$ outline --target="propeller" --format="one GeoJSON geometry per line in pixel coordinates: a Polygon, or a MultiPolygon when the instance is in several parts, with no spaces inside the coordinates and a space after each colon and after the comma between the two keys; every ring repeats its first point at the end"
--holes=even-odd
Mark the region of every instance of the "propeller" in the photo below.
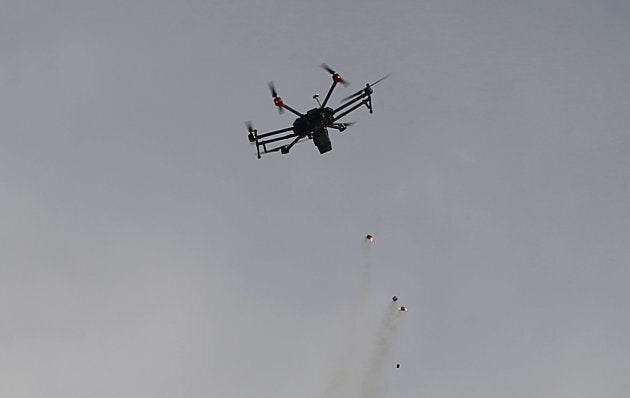
{"type": "Polygon", "coordinates": [[[253,128],[253,125],[251,121],[246,121],[245,124],[248,130],[248,139],[250,143],[254,143],[256,141],[256,137],[255,135],[257,132],[257,130],[253,128]]]}
{"type": "Polygon", "coordinates": [[[269,81],[268,85],[270,89],[274,103],[278,108],[279,113],[281,114],[284,112],[283,103],[282,99],[279,97],[273,81],[269,81]]]}
{"type": "Polygon", "coordinates": [[[373,86],[382,81],[391,76],[391,73],[388,74],[382,77],[376,81],[370,84],[370,86],[373,86]]]}
{"type": "Polygon", "coordinates": [[[370,91],[371,94],[371,87],[391,76],[391,72],[372,83],[367,83],[365,88],[362,89],[341,100],[341,102],[347,101],[348,100],[359,95],[364,92],[369,91],[370,91]]]}
{"type": "Polygon", "coordinates": [[[277,92],[275,88],[274,82],[272,81],[268,82],[268,84],[269,87],[273,98],[278,98],[277,92]]]}
{"type": "Polygon", "coordinates": [[[323,63],[319,66],[321,67],[332,75],[334,83],[335,82],[340,83],[344,85],[344,86],[348,86],[350,83],[342,78],[342,77],[326,64],[324,63],[323,63]]]}

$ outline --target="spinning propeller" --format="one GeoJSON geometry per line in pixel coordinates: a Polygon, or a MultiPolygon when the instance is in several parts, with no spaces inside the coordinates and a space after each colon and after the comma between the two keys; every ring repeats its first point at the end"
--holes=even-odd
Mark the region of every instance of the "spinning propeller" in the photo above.
{"type": "Polygon", "coordinates": [[[279,113],[282,114],[284,111],[283,106],[284,104],[281,98],[279,97],[274,84],[271,80],[268,84],[271,92],[274,103],[278,108],[279,113]]]}
{"type": "Polygon", "coordinates": [[[362,94],[363,93],[371,94],[372,92],[371,87],[391,76],[391,73],[386,75],[372,83],[367,83],[365,88],[362,89],[341,100],[343,102],[362,94]]]}
{"type": "Polygon", "coordinates": [[[254,143],[256,140],[256,136],[257,130],[253,128],[252,122],[250,121],[245,122],[245,123],[248,130],[248,139],[250,143],[254,143]]]}
{"type": "Polygon", "coordinates": [[[331,74],[334,82],[343,84],[344,86],[348,86],[350,83],[342,78],[342,77],[326,64],[322,63],[320,66],[325,70],[331,74]]]}

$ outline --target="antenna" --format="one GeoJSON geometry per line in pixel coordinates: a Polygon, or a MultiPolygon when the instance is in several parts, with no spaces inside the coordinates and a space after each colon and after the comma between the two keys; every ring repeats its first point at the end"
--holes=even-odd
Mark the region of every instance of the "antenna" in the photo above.
{"type": "Polygon", "coordinates": [[[317,102],[320,108],[321,108],[321,104],[318,98],[319,98],[319,93],[318,95],[317,93],[313,95],[313,99],[317,102]]]}

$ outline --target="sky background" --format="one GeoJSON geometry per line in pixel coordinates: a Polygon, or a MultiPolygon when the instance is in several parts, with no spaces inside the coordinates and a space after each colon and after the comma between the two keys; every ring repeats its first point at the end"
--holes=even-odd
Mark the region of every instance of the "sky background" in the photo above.
{"type": "Polygon", "coordinates": [[[630,392],[630,291],[630,72],[630,3],[623,1],[186,1],[0,1],[0,395],[8,397],[271,397],[275,398],[480,397],[627,397],[630,392]],[[315,106],[311,95],[327,91],[331,77],[318,66],[325,61],[353,84],[334,93],[331,104],[391,71],[392,77],[375,87],[373,116],[362,109],[346,119],[359,122],[344,133],[331,132],[333,151],[321,156],[310,141],[296,146],[288,157],[276,153],[257,160],[243,122],[251,119],[260,132],[290,126],[292,114],[277,115],[266,84],[272,79],[286,103],[302,111],[315,106]],[[395,312],[390,299],[395,293],[409,312],[395,312]],[[364,240],[367,232],[377,237],[371,245],[364,240]]]}

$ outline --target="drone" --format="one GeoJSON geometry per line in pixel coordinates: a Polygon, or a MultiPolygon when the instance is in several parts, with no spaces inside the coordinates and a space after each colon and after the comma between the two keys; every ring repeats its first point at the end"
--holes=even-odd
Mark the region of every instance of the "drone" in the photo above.
{"type": "Polygon", "coordinates": [[[334,109],[326,106],[335,87],[339,84],[347,86],[348,82],[326,64],[321,64],[322,68],[332,75],[332,84],[325,97],[324,101],[320,103],[318,94],[313,95],[313,99],[317,102],[318,106],[303,113],[298,111],[286,104],[278,94],[273,82],[268,83],[274,103],[281,115],[286,110],[298,116],[290,127],[259,134],[250,121],[246,123],[249,142],[256,145],[257,157],[261,159],[261,154],[266,154],[278,151],[283,154],[288,154],[292,147],[299,142],[305,139],[313,140],[321,155],[332,150],[332,145],[328,133],[328,129],[334,129],[342,132],[355,123],[339,121],[344,117],[362,106],[368,107],[369,113],[373,113],[371,96],[373,92],[372,87],[389,76],[389,74],[371,83],[367,83],[365,87],[342,100],[343,104],[334,109]]]}

